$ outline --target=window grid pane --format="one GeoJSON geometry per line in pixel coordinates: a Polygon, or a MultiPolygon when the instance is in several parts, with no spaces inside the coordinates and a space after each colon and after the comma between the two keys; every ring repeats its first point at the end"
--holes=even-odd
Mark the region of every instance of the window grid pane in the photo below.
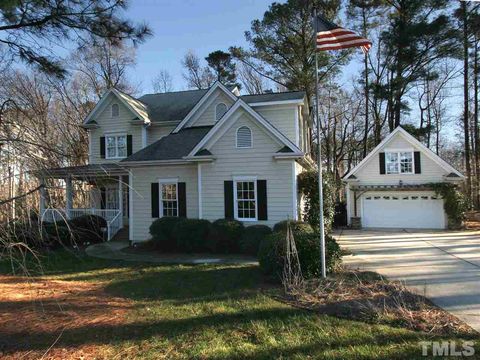
{"type": "Polygon", "coordinates": [[[398,173],[398,153],[386,153],[386,170],[388,174],[393,174],[398,173]]]}
{"type": "Polygon", "coordinates": [[[256,210],[255,187],[255,183],[252,181],[247,181],[243,182],[236,182],[237,190],[237,215],[239,219],[256,219],[256,210]]]}
{"type": "Polygon", "coordinates": [[[178,210],[177,193],[176,184],[162,184],[162,212],[163,216],[174,217],[178,216],[178,210]]]}

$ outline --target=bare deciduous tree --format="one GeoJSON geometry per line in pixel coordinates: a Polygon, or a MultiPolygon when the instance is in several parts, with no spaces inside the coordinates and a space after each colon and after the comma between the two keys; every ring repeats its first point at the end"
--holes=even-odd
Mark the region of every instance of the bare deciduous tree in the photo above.
{"type": "Polygon", "coordinates": [[[159,71],[158,75],[153,78],[152,82],[152,86],[155,92],[158,93],[164,93],[168,92],[173,91],[173,79],[171,75],[167,70],[163,69],[159,71]]]}
{"type": "Polygon", "coordinates": [[[187,52],[182,60],[182,65],[185,70],[183,76],[186,81],[189,88],[204,89],[210,87],[216,80],[215,76],[211,70],[206,66],[202,66],[200,59],[192,50],[187,52]]]}

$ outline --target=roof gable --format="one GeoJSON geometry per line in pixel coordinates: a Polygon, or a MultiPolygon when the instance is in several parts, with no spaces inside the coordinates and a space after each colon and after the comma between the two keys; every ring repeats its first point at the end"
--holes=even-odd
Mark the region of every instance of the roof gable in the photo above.
{"type": "Polygon", "coordinates": [[[200,109],[218,89],[226,94],[233,102],[237,100],[237,97],[226,87],[220,82],[216,81],[191,110],[189,112],[181,122],[177,126],[173,131],[174,134],[180,131],[200,109]]]}
{"type": "Polygon", "coordinates": [[[374,158],[374,156],[382,150],[386,146],[391,143],[393,143],[396,138],[401,136],[402,138],[429,158],[442,168],[448,173],[452,173],[457,175],[461,179],[465,179],[464,175],[450,165],[431,150],[424,145],[413,136],[405,130],[400,126],[399,126],[386,137],[356,166],[348,173],[342,179],[347,179],[351,178],[361,169],[374,158]]]}
{"type": "Polygon", "coordinates": [[[239,116],[236,116],[241,108],[262,128],[282,146],[292,149],[292,155],[303,156],[303,152],[292,142],[286,137],[264,118],[256,112],[242,100],[238,99],[235,103],[219,121],[214,126],[210,131],[193,149],[188,156],[193,156],[205,148],[211,147],[221,136],[224,133],[238,120],[239,116]],[[216,139],[213,137],[217,135],[216,139]]]}
{"type": "Polygon", "coordinates": [[[137,117],[147,123],[151,122],[148,115],[148,110],[147,106],[140,101],[124,93],[112,88],[107,91],[102,97],[99,101],[94,108],[85,119],[83,124],[86,125],[93,122],[96,114],[103,109],[103,105],[105,104],[109,97],[114,96],[124,105],[137,117]]]}

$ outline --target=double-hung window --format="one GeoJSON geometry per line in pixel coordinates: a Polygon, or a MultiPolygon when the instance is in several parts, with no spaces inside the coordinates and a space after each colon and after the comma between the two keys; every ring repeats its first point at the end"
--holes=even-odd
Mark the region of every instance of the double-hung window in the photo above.
{"type": "Polygon", "coordinates": [[[106,158],[108,159],[121,158],[125,158],[127,155],[127,135],[108,135],[105,137],[106,145],[106,158]]]}
{"type": "Polygon", "coordinates": [[[234,181],[234,185],[235,219],[243,221],[253,221],[257,220],[257,188],[255,179],[243,179],[234,181]]]}
{"type": "Polygon", "coordinates": [[[414,167],[413,162],[413,152],[409,151],[405,152],[400,151],[398,152],[386,152],[385,156],[386,170],[386,174],[413,174],[414,167]]]}
{"type": "Polygon", "coordinates": [[[161,192],[160,201],[160,210],[163,217],[178,217],[178,201],[177,182],[160,182],[160,194],[161,192]]]}

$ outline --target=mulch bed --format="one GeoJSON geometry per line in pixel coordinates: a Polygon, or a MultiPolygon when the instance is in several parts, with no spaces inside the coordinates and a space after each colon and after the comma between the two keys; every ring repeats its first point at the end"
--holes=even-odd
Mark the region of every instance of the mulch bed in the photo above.
{"type": "Polygon", "coordinates": [[[5,276],[0,276],[0,359],[80,359],[103,358],[97,354],[105,353],[107,346],[96,344],[87,344],[70,348],[62,346],[62,335],[64,331],[78,328],[116,325],[121,326],[125,320],[125,314],[132,306],[131,302],[122,298],[116,298],[103,292],[103,284],[78,281],[63,281],[38,278],[32,279],[23,277],[5,276]],[[27,351],[28,344],[38,344],[33,351],[27,351]]]}
{"type": "Polygon", "coordinates": [[[317,279],[304,282],[304,284],[290,289],[288,294],[283,296],[282,300],[295,306],[346,319],[363,321],[378,324],[385,324],[438,335],[477,337],[478,333],[466,324],[451,314],[440,308],[424,297],[412,293],[400,282],[387,281],[374,272],[353,272],[345,270],[324,280],[317,279]]]}

